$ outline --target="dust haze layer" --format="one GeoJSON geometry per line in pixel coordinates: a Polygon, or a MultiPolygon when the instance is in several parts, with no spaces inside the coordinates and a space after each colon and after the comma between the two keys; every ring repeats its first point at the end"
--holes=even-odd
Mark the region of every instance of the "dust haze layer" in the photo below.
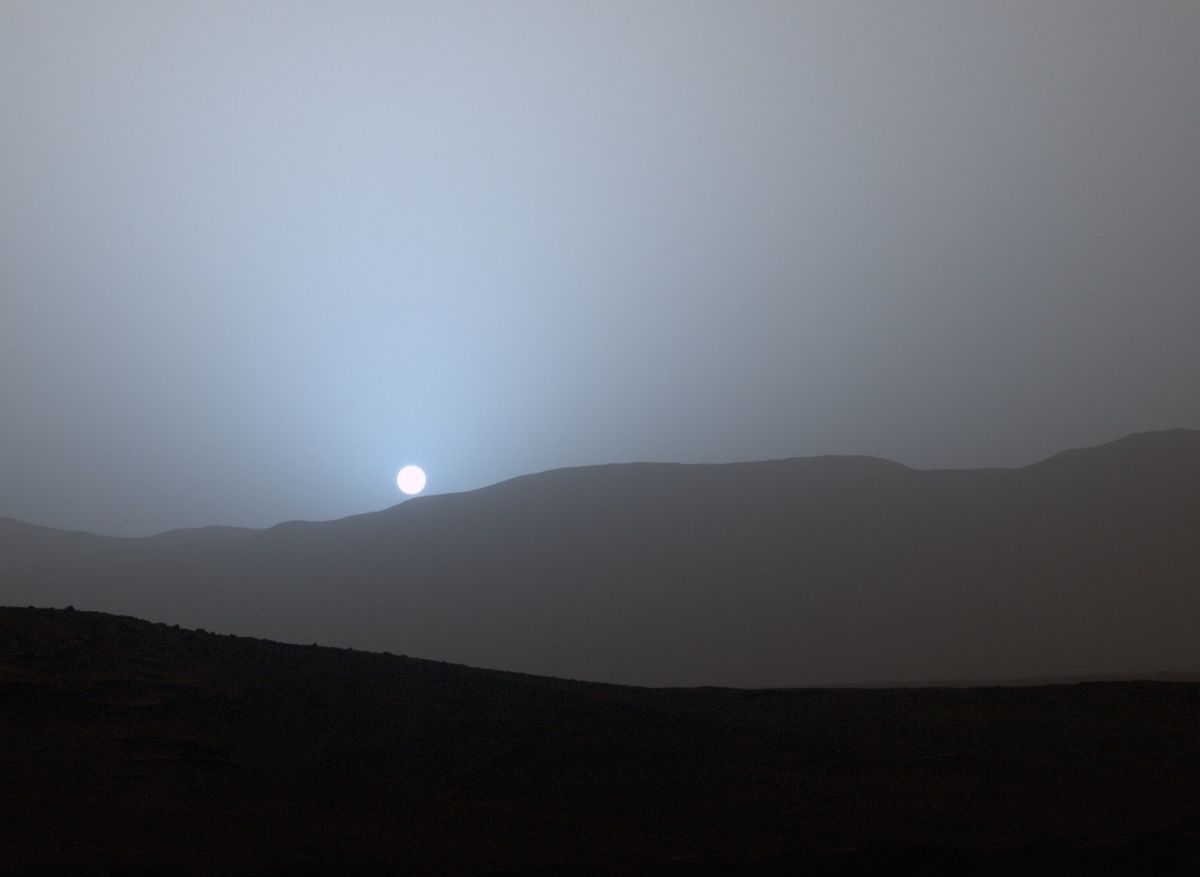
{"type": "Polygon", "coordinates": [[[609,0],[597,4],[453,0],[215,3],[210,0],[5,0],[0,11],[0,516],[123,536],[216,522],[262,527],[289,517],[330,518],[394,502],[393,476],[404,462],[423,465],[436,492],[468,490],[523,473],[599,461],[719,462],[841,453],[873,454],[923,467],[1016,465],[1132,432],[1200,424],[1200,246],[1200,5],[1192,0],[993,0],[989,2],[782,0],[609,0]]]}
{"type": "Polygon", "coordinates": [[[0,602],[87,608],[288,641],[354,646],[494,668],[601,681],[654,685],[790,686],[893,681],[1035,678],[1200,671],[1200,642],[1194,634],[1200,608],[1200,432],[1178,430],[1134,435],[1102,447],[1069,451],[1023,469],[919,470],[872,457],[823,457],[722,465],[621,464],[548,471],[470,492],[414,499],[387,510],[328,522],[290,522],[261,532],[219,527],[128,540],[51,530],[11,521],[0,523],[0,602]]]}

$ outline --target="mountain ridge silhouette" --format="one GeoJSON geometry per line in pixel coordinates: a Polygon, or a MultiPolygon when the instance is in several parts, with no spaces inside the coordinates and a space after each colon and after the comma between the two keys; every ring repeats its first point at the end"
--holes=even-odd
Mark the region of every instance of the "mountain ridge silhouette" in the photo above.
{"type": "Polygon", "coordinates": [[[380,511],[325,522],[289,522],[267,529],[205,528],[136,539],[93,536],[0,521],[0,603],[75,606],[276,639],[389,650],[476,666],[626,684],[764,687],[942,680],[1046,678],[1196,672],[1200,658],[1190,622],[1200,611],[1196,582],[1200,559],[1200,431],[1173,430],[1135,434],[1095,448],[1067,450],[1030,466],[1012,469],[916,469],[874,457],[832,456],[721,464],[624,463],[561,469],[522,476],[474,491],[418,497],[380,511]]]}

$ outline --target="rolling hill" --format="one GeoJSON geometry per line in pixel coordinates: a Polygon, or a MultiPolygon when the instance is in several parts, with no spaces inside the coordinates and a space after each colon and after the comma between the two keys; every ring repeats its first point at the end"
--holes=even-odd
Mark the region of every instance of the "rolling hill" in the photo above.
{"type": "Polygon", "coordinates": [[[871,457],[824,457],[719,465],[622,464],[549,471],[470,492],[417,498],[383,511],[327,522],[292,522],[259,531],[215,527],[138,539],[109,538],[0,520],[0,604],[73,606],[246,635],[395,652],[483,667],[615,683],[757,687],[1197,672],[1200,659],[1200,432],[1177,430],[1139,434],[1096,448],[1068,451],[1024,469],[918,470],[871,457]]]}

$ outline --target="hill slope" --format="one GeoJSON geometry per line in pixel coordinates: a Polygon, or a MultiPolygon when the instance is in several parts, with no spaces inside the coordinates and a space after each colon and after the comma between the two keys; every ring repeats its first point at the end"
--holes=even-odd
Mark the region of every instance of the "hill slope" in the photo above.
{"type": "Polygon", "coordinates": [[[620,683],[773,686],[940,679],[991,679],[1200,670],[1200,433],[1178,430],[1136,435],[1098,448],[1067,452],[1025,469],[920,471],[873,458],[829,457],[712,466],[629,464],[551,471],[467,493],[417,498],[385,511],[322,523],[294,522],[263,531],[187,531],[146,539],[109,539],[0,522],[0,603],[73,605],[286,640],[391,650],[474,665],[620,683]]]}
{"type": "Polygon", "coordinates": [[[635,865],[703,864],[793,872],[797,864],[1029,868],[1200,865],[1200,685],[1179,683],[1100,683],[1036,688],[761,691],[638,689],[485,671],[401,657],[218,636],[99,613],[0,608],[0,865],[212,871],[315,868],[444,873],[564,865],[625,872],[635,865]]]}

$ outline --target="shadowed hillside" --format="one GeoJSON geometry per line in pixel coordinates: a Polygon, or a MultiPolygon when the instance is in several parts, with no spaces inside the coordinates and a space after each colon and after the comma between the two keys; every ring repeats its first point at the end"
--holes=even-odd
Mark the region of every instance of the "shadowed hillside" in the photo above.
{"type": "Polygon", "coordinates": [[[0,860],[5,866],[162,867],[201,871],[311,867],[422,871],[498,870],[564,864],[612,871],[648,864],[713,864],[787,871],[799,864],[973,867],[1137,865],[1139,869],[1196,864],[1200,847],[1200,686],[1182,683],[1099,683],[1035,688],[816,690],[637,689],[484,671],[402,657],[221,636],[89,612],[5,608],[0,616],[0,860]]]}
{"type": "Polygon", "coordinates": [[[1102,447],[1066,452],[1031,467],[1009,470],[918,470],[870,457],[827,457],[722,465],[627,464],[550,471],[467,493],[417,498],[385,511],[322,523],[293,522],[262,531],[213,528],[140,539],[112,539],[0,522],[0,600],[114,611],[236,633],[393,651],[481,666],[621,683],[766,686],[1140,674],[1200,671],[1200,537],[1200,432],[1179,430],[1135,435],[1102,447]]]}

